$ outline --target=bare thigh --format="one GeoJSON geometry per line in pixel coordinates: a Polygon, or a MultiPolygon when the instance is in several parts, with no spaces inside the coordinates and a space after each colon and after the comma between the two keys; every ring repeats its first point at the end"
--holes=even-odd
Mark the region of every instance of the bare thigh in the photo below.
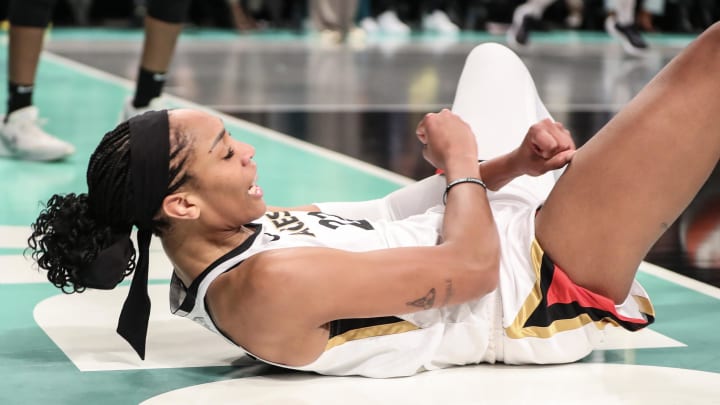
{"type": "Polygon", "coordinates": [[[625,299],[640,263],[655,242],[689,203],[717,164],[720,153],[720,64],[720,25],[715,24],[679,55],[664,69],[619,113],[584,146],[577,152],[570,166],[559,180],[536,218],[536,236],[548,255],[578,284],[619,302],[625,299]]]}

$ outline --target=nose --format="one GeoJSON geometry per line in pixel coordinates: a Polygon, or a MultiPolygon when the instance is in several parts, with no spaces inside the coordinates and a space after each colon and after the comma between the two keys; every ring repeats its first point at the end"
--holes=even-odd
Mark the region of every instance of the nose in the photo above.
{"type": "Polygon", "coordinates": [[[245,166],[250,165],[255,154],[255,148],[252,146],[248,144],[243,143],[241,146],[241,154],[242,164],[245,166]]]}

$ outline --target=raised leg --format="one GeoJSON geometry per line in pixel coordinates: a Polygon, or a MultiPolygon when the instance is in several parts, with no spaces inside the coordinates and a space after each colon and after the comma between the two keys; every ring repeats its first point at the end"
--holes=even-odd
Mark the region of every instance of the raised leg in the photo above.
{"type": "MultiPolygon", "coordinates": [[[[474,132],[478,145],[479,159],[486,160],[508,153],[518,147],[524,138],[530,126],[550,116],[540,99],[533,81],[527,69],[520,58],[511,50],[499,44],[489,43],[475,47],[468,56],[459,80],[452,110],[466,121],[474,132]]],[[[538,199],[545,199],[554,184],[554,172],[538,177],[523,176],[511,182],[512,187],[506,188],[519,187],[526,190],[532,189],[538,199]]]]}
{"type": "MultiPolygon", "coordinates": [[[[549,114],[539,98],[536,89],[527,69],[514,52],[499,44],[487,43],[475,47],[467,57],[458,85],[452,109],[469,124],[475,135],[479,148],[480,159],[486,160],[508,153],[520,145],[529,127],[542,119],[549,118],[549,114]]],[[[382,219],[400,219],[425,212],[429,208],[442,203],[442,196],[447,181],[437,176],[433,176],[422,181],[400,189],[383,198],[369,202],[349,203],[325,203],[317,204],[322,210],[351,218],[382,219]]],[[[554,185],[553,173],[537,177],[522,176],[506,185],[499,193],[490,193],[488,197],[492,199],[508,193],[517,194],[536,199],[538,203],[544,200],[554,185]]]]}
{"type": "Polygon", "coordinates": [[[716,73],[720,68],[720,24],[714,24],[667,66],[616,116],[576,153],[570,166],[558,182],[536,219],[536,236],[548,255],[578,284],[619,302],[625,299],[639,264],[655,242],[690,202],[712,171],[720,156],[720,77],[716,73]]]}

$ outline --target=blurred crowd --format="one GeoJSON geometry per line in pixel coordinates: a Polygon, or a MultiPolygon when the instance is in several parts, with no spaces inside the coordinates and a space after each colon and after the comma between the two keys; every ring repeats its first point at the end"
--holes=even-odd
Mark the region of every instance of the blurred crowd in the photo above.
{"type": "MultiPolygon", "coordinates": [[[[284,0],[194,0],[187,21],[193,25],[235,29],[242,32],[273,29],[289,29],[301,31],[316,30],[330,37],[356,34],[372,35],[379,34],[402,35],[423,32],[453,35],[461,31],[486,31],[497,34],[510,27],[515,9],[524,4],[524,0],[284,0]]],[[[635,6],[635,24],[641,32],[674,32],[691,33],[701,31],[720,18],[720,2],[713,0],[637,0],[635,6]]],[[[145,11],[145,0],[60,0],[53,19],[55,25],[106,26],[130,25],[141,26],[145,11]]],[[[537,28],[541,30],[561,28],[583,30],[603,30],[607,11],[612,9],[615,0],[561,0],[552,2],[543,12],[542,23],[537,28]]],[[[6,10],[9,0],[0,0],[0,11],[6,10]]]]}

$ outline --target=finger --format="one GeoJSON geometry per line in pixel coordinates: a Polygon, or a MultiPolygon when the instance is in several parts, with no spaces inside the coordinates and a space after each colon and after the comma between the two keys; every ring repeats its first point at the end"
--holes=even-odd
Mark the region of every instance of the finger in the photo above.
{"type": "Polygon", "coordinates": [[[570,133],[562,124],[558,122],[553,124],[549,132],[556,142],[556,146],[553,152],[557,153],[561,151],[570,149],[574,148],[574,142],[570,133]]]}
{"type": "Polygon", "coordinates": [[[425,127],[424,126],[422,127],[418,127],[416,130],[416,135],[419,141],[424,145],[426,145],[428,141],[425,127]]]}
{"type": "Polygon", "coordinates": [[[568,164],[572,159],[576,151],[574,150],[567,150],[557,154],[551,158],[546,161],[546,167],[548,170],[552,170],[560,168],[568,164]]]}
{"type": "Polygon", "coordinates": [[[562,142],[569,145],[573,145],[574,147],[574,142],[571,133],[567,129],[563,129],[560,133],[559,135],[559,139],[562,139],[562,142]]]}
{"type": "Polygon", "coordinates": [[[556,153],[563,152],[561,151],[571,150],[575,149],[574,144],[574,142],[569,138],[565,136],[561,136],[556,138],[557,146],[555,152],[556,153]]]}
{"type": "Polygon", "coordinates": [[[555,154],[554,150],[556,149],[558,144],[556,139],[547,131],[543,130],[538,131],[531,141],[534,149],[536,153],[544,159],[551,158],[555,154]]]}
{"type": "Polygon", "coordinates": [[[572,150],[576,149],[576,146],[574,141],[570,133],[566,131],[560,136],[558,142],[560,146],[561,144],[562,149],[560,150],[572,150]]]}
{"type": "Polygon", "coordinates": [[[428,119],[432,114],[433,113],[426,113],[423,117],[418,123],[416,129],[416,134],[421,127],[425,127],[428,119]]]}
{"type": "Polygon", "coordinates": [[[432,113],[427,113],[423,118],[418,124],[415,131],[416,135],[420,141],[424,144],[428,143],[427,142],[427,132],[428,132],[427,128],[428,120],[432,115],[432,113]]]}

